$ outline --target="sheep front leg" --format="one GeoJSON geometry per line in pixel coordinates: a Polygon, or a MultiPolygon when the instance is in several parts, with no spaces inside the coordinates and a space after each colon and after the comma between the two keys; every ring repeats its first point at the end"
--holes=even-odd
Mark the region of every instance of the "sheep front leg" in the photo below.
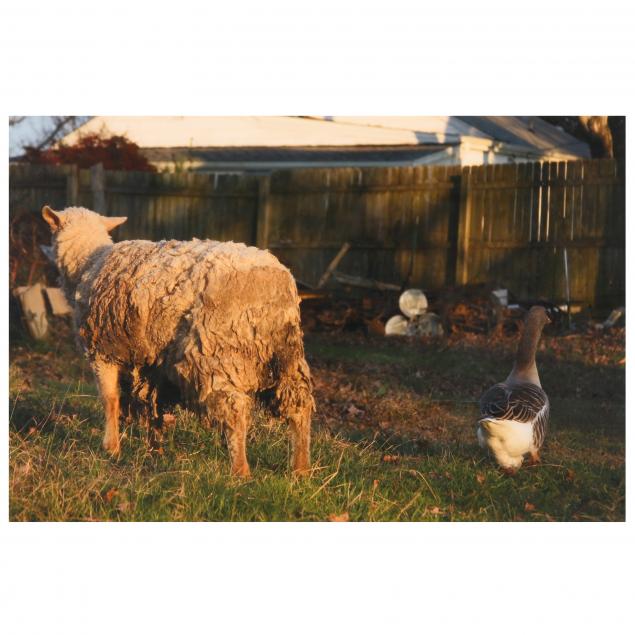
{"type": "Polygon", "coordinates": [[[119,393],[119,368],[117,365],[98,359],[92,363],[92,369],[94,373],[99,392],[103,403],[105,412],[105,428],[103,442],[104,449],[114,456],[118,455],[120,450],[119,425],[120,408],[119,393]]]}

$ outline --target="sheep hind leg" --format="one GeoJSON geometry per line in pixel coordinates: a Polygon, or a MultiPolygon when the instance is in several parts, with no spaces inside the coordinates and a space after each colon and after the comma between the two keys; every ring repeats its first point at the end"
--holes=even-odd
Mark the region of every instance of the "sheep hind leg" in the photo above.
{"type": "Polygon", "coordinates": [[[306,408],[304,411],[299,410],[294,412],[287,417],[291,427],[292,451],[292,466],[293,472],[299,475],[305,475],[309,473],[310,467],[311,410],[306,408]]]}
{"type": "Polygon", "coordinates": [[[245,394],[229,392],[227,393],[218,393],[214,396],[212,417],[222,423],[223,425],[231,460],[231,475],[242,477],[250,477],[250,470],[246,455],[246,439],[252,412],[253,401],[245,394]]]}
{"type": "Polygon", "coordinates": [[[305,475],[309,473],[310,467],[311,416],[314,409],[314,403],[307,378],[308,368],[306,373],[299,373],[294,377],[288,377],[283,380],[277,390],[279,413],[290,423],[292,448],[291,465],[294,473],[298,475],[305,475]]]}
{"type": "Polygon", "coordinates": [[[116,365],[97,359],[91,364],[102,401],[104,406],[105,414],[105,426],[103,444],[104,449],[114,456],[118,455],[120,450],[119,422],[120,410],[119,387],[119,369],[116,365]]]}

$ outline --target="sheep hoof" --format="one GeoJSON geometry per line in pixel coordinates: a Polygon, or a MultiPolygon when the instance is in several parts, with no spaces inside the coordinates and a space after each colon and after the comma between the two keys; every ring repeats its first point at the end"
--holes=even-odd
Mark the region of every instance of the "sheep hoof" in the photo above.
{"type": "Polygon", "coordinates": [[[517,468],[507,467],[502,467],[501,470],[505,475],[510,476],[515,476],[517,472],[517,468]]]}
{"type": "Polygon", "coordinates": [[[243,478],[249,478],[251,475],[249,465],[246,463],[238,465],[232,466],[231,472],[232,476],[243,478]]]}
{"type": "Polygon", "coordinates": [[[311,472],[311,468],[309,462],[299,462],[294,464],[293,469],[293,475],[297,477],[304,477],[309,476],[311,472]]]}
{"type": "Polygon", "coordinates": [[[109,453],[111,456],[116,457],[120,454],[120,446],[119,439],[104,438],[102,445],[105,451],[109,453]]]}
{"type": "Polygon", "coordinates": [[[541,461],[540,457],[538,452],[531,452],[528,460],[527,463],[528,466],[533,466],[539,464],[541,461]]]}

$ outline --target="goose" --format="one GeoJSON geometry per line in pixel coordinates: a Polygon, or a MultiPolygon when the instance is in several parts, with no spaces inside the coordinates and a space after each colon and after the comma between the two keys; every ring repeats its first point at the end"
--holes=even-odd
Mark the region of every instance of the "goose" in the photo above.
{"type": "Polygon", "coordinates": [[[525,455],[530,454],[531,465],[540,461],[539,452],[543,444],[547,429],[549,414],[549,400],[541,385],[535,359],[536,350],[543,328],[550,320],[543,306],[533,306],[528,312],[513,368],[506,380],[491,387],[479,398],[480,414],[477,429],[477,436],[480,447],[491,452],[499,465],[506,473],[513,474],[521,467],[525,455]]]}

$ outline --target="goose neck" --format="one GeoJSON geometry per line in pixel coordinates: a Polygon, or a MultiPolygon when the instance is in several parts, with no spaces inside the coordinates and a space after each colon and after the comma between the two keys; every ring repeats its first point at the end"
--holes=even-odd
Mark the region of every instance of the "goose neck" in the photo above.
{"type": "Polygon", "coordinates": [[[542,331],[542,325],[536,321],[530,319],[526,324],[517,351],[514,367],[508,379],[512,381],[528,381],[535,384],[540,385],[536,362],[536,352],[542,331]]]}

